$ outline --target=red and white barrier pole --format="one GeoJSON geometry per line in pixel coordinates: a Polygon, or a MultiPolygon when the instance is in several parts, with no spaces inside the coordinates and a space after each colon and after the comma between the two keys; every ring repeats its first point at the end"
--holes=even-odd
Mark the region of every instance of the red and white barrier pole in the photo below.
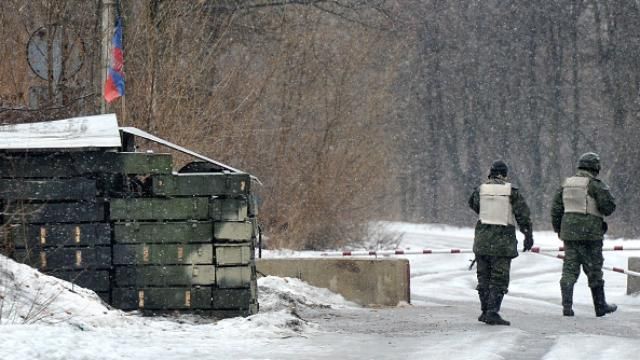
{"type": "Polygon", "coordinates": [[[473,249],[433,249],[411,250],[390,250],[368,251],[346,251],[326,252],[321,254],[321,256],[375,256],[398,255],[438,254],[450,254],[473,253],[473,249]]]}
{"type": "MultiPolygon", "coordinates": [[[[404,250],[400,249],[394,250],[382,250],[347,251],[324,252],[320,256],[378,256],[401,255],[413,255],[436,254],[454,254],[473,253],[473,249],[457,249],[430,249],[404,250]]],[[[602,251],[629,251],[640,250],[640,246],[627,246],[618,245],[603,247],[602,251]]],[[[563,245],[558,247],[533,247],[530,251],[535,253],[552,252],[564,251],[563,245]]]]}
{"type": "MultiPolygon", "coordinates": [[[[602,251],[635,251],[640,250],[640,246],[628,246],[616,245],[614,246],[603,246],[602,251]]],[[[531,252],[539,253],[542,252],[546,252],[565,251],[563,246],[558,247],[532,247],[531,252]]]]}
{"type": "MultiPolygon", "coordinates": [[[[603,264],[603,269],[615,272],[622,273],[627,275],[640,277],[640,272],[636,272],[616,267],[612,267],[604,265],[603,264]]],[[[537,252],[538,254],[546,256],[560,259],[564,259],[565,255],[560,254],[554,255],[543,253],[537,252]]]]}

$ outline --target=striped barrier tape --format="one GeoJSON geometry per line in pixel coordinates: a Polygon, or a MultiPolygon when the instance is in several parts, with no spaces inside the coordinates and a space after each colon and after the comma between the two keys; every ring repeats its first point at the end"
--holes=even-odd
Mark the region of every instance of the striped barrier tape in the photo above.
{"type": "MultiPolygon", "coordinates": [[[[603,264],[603,269],[615,272],[621,273],[632,276],[640,277],[640,272],[636,272],[628,270],[622,269],[624,268],[612,267],[604,265],[603,264]]],[[[556,258],[564,260],[565,256],[561,254],[554,255],[538,252],[536,252],[537,254],[544,255],[544,256],[556,258]]]]}
{"type": "MultiPolygon", "coordinates": [[[[473,249],[454,249],[428,249],[406,250],[399,249],[395,250],[381,250],[347,251],[349,250],[343,251],[327,252],[321,253],[321,256],[378,256],[401,255],[412,255],[435,254],[454,254],[473,253],[473,249]]],[[[629,251],[640,250],[640,246],[628,246],[616,245],[603,247],[602,251],[629,251]]],[[[550,252],[564,251],[563,245],[558,247],[533,247],[530,251],[535,253],[550,252]]]]}

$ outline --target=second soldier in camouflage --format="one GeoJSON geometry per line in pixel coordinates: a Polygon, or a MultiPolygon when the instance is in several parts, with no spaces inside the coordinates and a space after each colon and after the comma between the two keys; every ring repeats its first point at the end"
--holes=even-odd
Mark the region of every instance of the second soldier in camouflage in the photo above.
{"type": "Polygon", "coordinates": [[[554,230],[564,242],[565,256],[560,283],[564,316],[573,316],[572,302],[574,285],[577,281],[581,266],[587,277],[592,294],[596,316],[601,316],[615,311],[618,307],[614,304],[608,305],[605,300],[602,267],[604,260],[602,253],[603,238],[608,226],[603,218],[613,213],[616,207],[614,198],[611,194],[607,185],[597,178],[600,168],[600,160],[599,155],[591,152],[582,155],[578,162],[578,169],[575,175],[566,179],[561,187],[554,196],[551,214],[552,223],[554,230]]]}

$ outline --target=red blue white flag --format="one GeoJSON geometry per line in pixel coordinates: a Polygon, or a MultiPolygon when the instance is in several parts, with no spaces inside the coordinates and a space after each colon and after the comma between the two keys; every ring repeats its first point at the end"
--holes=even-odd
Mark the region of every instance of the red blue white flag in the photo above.
{"type": "Polygon", "coordinates": [[[112,54],[111,65],[108,70],[107,78],[105,83],[104,94],[105,100],[110,103],[119,97],[123,96],[125,92],[125,83],[123,69],[124,58],[122,42],[123,36],[123,30],[121,18],[118,16],[115,23],[115,30],[112,41],[112,47],[113,45],[112,54]]]}

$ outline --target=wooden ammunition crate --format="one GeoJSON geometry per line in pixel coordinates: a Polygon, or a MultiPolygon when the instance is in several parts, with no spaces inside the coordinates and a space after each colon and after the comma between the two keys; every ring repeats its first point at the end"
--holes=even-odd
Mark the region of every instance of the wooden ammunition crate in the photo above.
{"type": "Polygon", "coordinates": [[[77,178],[73,179],[64,179],[58,180],[50,179],[42,180],[20,179],[0,179],[0,198],[10,200],[94,200],[97,194],[96,181],[94,180],[82,178],[77,178]]]}
{"type": "Polygon", "coordinates": [[[147,244],[125,245],[117,244],[113,246],[113,265],[171,265],[194,264],[213,264],[213,244],[147,244]]]}
{"type": "Polygon", "coordinates": [[[119,244],[158,243],[211,243],[213,240],[213,223],[210,221],[192,221],[188,222],[126,222],[113,224],[114,242],[119,244]]]}
{"type": "Polygon", "coordinates": [[[257,295],[256,286],[251,286],[253,287],[238,289],[213,289],[212,298],[212,307],[215,309],[249,309],[252,304],[257,304],[257,295]]]}
{"type": "Polygon", "coordinates": [[[186,173],[188,174],[166,175],[155,175],[151,177],[151,191],[153,195],[160,196],[196,196],[227,195],[231,196],[238,195],[245,195],[249,194],[250,188],[250,178],[248,174],[210,173],[186,173]]]}
{"type": "Polygon", "coordinates": [[[105,270],[73,270],[69,271],[59,270],[46,271],[46,274],[68,281],[78,286],[92,290],[96,292],[109,292],[110,288],[110,278],[109,271],[105,270]]]}
{"type": "Polygon", "coordinates": [[[226,198],[228,197],[216,197],[211,199],[209,212],[210,218],[216,221],[246,221],[248,217],[248,202],[246,197],[226,198]]]}
{"type": "Polygon", "coordinates": [[[48,203],[26,203],[12,202],[8,203],[5,210],[2,214],[5,222],[14,224],[35,223],[67,223],[90,222],[99,222],[104,220],[105,215],[103,202],[99,200],[95,202],[48,203]]]}
{"type": "Polygon", "coordinates": [[[69,246],[80,247],[102,245],[110,245],[111,241],[111,232],[109,223],[87,223],[85,224],[53,224],[31,225],[11,225],[10,229],[8,230],[16,248],[23,248],[32,249],[52,247],[69,246]]]}
{"type": "Polygon", "coordinates": [[[214,223],[214,242],[246,242],[250,241],[254,235],[254,226],[252,222],[248,221],[238,222],[224,221],[214,223]]]}
{"type": "Polygon", "coordinates": [[[19,154],[0,154],[0,177],[5,178],[65,178],[78,177],[89,174],[102,173],[137,174],[172,174],[172,159],[170,154],[129,153],[124,152],[81,151],[79,152],[23,153],[19,154]]]}
{"type": "Polygon", "coordinates": [[[109,269],[112,263],[110,247],[94,247],[92,248],[50,248],[38,250],[33,250],[17,249],[14,253],[13,257],[18,261],[31,266],[40,270],[70,270],[93,269],[109,269]]]}
{"type": "Polygon", "coordinates": [[[211,287],[173,287],[169,288],[114,288],[112,294],[112,302],[114,306],[124,310],[132,310],[136,309],[147,310],[182,310],[205,309],[211,309],[212,304],[211,295],[212,297],[211,287]]]}
{"type": "Polygon", "coordinates": [[[116,287],[163,287],[201,285],[215,285],[215,267],[211,265],[152,265],[150,266],[119,266],[115,268],[114,282],[116,287]]]}
{"type": "Polygon", "coordinates": [[[208,216],[209,198],[143,198],[121,199],[110,199],[110,220],[208,220],[208,216]]]}
{"type": "Polygon", "coordinates": [[[252,262],[251,264],[239,266],[234,266],[216,267],[216,283],[218,287],[222,289],[235,288],[247,288],[251,286],[251,282],[256,279],[255,267],[252,262]]]}
{"type": "Polygon", "coordinates": [[[251,243],[247,243],[243,244],[215,244],[215,264],[219,266],[240,265],[249,265],[254,258],[254,251],[251,243]]]}

